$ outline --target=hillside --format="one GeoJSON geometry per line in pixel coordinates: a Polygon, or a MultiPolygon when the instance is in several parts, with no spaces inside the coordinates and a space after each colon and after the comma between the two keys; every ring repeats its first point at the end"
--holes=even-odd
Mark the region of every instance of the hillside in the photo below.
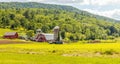
{"type": "Polygon", "coordinates": [[[50,4],[39,3],[33,2],[24,2],[26,3],[14,2],[7,3],[5,2],[1,2],[0,5],[1,10],[2,9],[15,8],[19,9],[20,8],[39,8],[50,9],[63,10],[74,12],[78,12],[79,10],[71,6],[69,6],[58,5],[50,4]]]}
{"type": "Polygon", "coordinates": [[[0,28],[6,28],[16,30],[24,29],[24,31],[30,31],[31,29],[34,34],[36,30],[40,28],[45,33],[52,33],[52,29],[56,26],[60,26],[61,30],[61,35],[64,40],[83,40],[106,39],[113,39],[120,36],[120,24],[118,23],[110,22],[107,21],[111,19],[106,20],[105,16],[104,18],[103,18],[99,16],[94,15],[84,11],[82,11],[70,6],[54,5],[50,4],[34,3],[35,2],[23,3],[14,2],[10,3],[2,3],[4,2],[0,3],[0,8],[1,6],[0,13],[0,28]]]}
{"type": "Polygon", "coordinates": [[[0,9],[4,9],[13,8],[18,8],[16,9],[23,8],[38,8],[51,9],[63,10],[67,11],[74,12],[81,14],[85,14],[83,15],[94,17],[101,20],[110,21],[119,21],[114,19],[113,19],[102,16],[92,14],[88,12],[80,10],[71,6],[58,5],[52,4],[36,3],[37,2],[24,2],[26,3],[14,2],[7,3],[5,2],[1,2],[0,5],[0,9]]]}

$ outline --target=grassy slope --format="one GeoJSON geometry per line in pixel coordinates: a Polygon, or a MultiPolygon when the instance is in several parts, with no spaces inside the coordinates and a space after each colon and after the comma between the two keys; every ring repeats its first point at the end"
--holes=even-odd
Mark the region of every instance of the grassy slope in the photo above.
{"type": "Polygon", "coordinates": [[[24,31],[22,28],[20,30],[16,30],[6,29],[0,28],[0,38],[7,32],[18,32],[19,35],[25,35],[26,31],[25,33],[25,29],[24,31]]]}
{"type": "Polygon", "coordinates": [[[39,43],[32,43],[28,44],[9,44],[5,45],[5,44],[0,45],[0,64],[119,64],[120,62],[119,63],[120,56],[119,58],[120,48],[120,44],[118,43],[110,43],[94,44],[71,44],[57,45],[53,44],[39,43]],[[99,56],[94,56],[95,52],[102,52],[106,51],[111,50],[111,49],[119,54],[118,55],[117,57],[114,57],[114,55],[110,55],[106,56],[107,55],[99,56]],[[63,54],[75,54],[73,53],[81,54],[85,54],[87,55],[79,56],[63,56],[63,54]],[[90,54],[92,53],[93,55],[90,54]]]}
{"type": "Polygon", "coordinates": [[[0,36],[4,35],[4,33],[9,32],[15,32],[13,30],[0,28],[0,36]]]}
{"type": "Polygon", "coordinates": [[[19,54],[13,53],[15,54],[7,53],[0,53],[0,59],[1,57],[0,62],[0,64],[119,64],[120,63],[119,60],[120,58],[109,58],[95,57],[92,58],[88,57],[66,57],[55,55],[38,55],[24,54],[19,54]]]}

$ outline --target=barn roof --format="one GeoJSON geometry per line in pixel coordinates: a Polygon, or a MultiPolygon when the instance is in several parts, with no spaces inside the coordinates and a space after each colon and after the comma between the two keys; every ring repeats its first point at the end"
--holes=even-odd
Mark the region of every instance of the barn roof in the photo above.
{"type": "Polygon", "coordinates": [[[54,34],[44,34],[46,38],[46,40],[54,40],[54,34]]]}
{"type": "Polygon", "coordinates": [[[6,32],[5,35],[14,35],[18,32],[6,32]]]}

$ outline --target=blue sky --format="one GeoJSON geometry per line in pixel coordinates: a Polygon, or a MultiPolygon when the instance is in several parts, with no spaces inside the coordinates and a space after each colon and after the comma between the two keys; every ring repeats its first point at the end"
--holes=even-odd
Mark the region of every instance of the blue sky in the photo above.
{"type": "Polygon", "coordinates": [[[82,10],[84,10],[94,14],[100,15],[112,18],[119,20],[120,20],[120,0],[0,0],[0,2],[36,2],[45,3],[54,4],[69,5],[73,6],[82,10]]]}

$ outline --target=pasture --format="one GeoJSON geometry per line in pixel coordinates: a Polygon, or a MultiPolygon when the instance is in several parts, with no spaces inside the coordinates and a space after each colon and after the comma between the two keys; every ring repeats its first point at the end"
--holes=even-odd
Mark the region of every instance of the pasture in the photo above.
{"type": "Polygon", "coordinates": [[[13,30],[0,28],[0,40],[2,38],[6,31],[7,32],[13,32],[13,30]]]}
{"type": "Polygon", "coordinates": [[[76,43],[62,44],[64,45],[55,44],[41,43],[35,42],[31,42],[22,44],[22,40],[21,43],[17,44],[0,44],[0,64],[120,64],[120,60],[119,62],[120,56],[120,44],[119,42],[113,43],[100,43],[90,44],[92,43],[88,44],[83,44],[80,42],[76,43]]]}
{"type": "MultiPolygon", "coordinates": [[[[101,40],[101,43],[89,43],[86,41],[82,41],[73,43],[59,44],[49,44],[45,42],[39,43],[40,42],[36,42],[26,41],[17,39],[13,40],[15,39],[8,40],[10,39],[3,39],[1,37],[0,41],[0,64],[120,64],[120,60],[119,62],[120,56],[120,38],[113,40],[101,40]]],[[[13,32],[13,30],[5,29],[0,29],[1,30],[0,33],[1,35],[0,36],[2,37],[5,32],[13,32]]],[[[20,31],[16,31],[20,33],[22,32],[20,31]]]]}

